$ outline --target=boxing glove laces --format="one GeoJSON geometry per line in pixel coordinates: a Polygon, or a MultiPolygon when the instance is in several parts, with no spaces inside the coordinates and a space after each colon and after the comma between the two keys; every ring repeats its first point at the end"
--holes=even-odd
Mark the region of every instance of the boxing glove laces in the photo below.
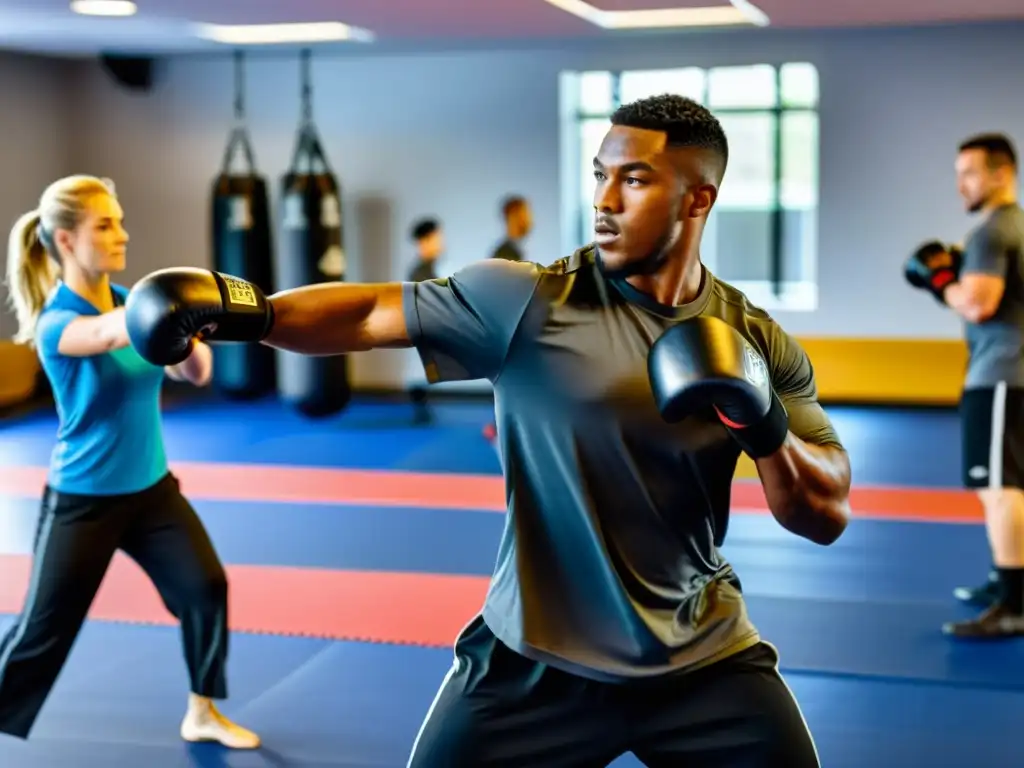
{"type": "Polygon", "coordinates": [[[712,317],[698,317],[672,326],[652,344],[648,359],[648,372],[654,398],[660,413],[667,422],[673,423],[711,408],[745,453],[756,459],[772,455],[783,445],[788,433],[788,416],[782,403],[774,391],[765,360],[755,348],[725,321],[712,317]]]}
{"type": "Polygon", "coordinates": [[[274,322],[273,308],[259,287],[239,278],[203,269],[189,268],[172,268],[151,273],[137,283],[130,291],[125,307],[128,336],[133,346],[143,358],[155,365],[177,365],[190,355],[194,338],[212,341],[241,342],[260,342],[269,334],[274,322]]]}

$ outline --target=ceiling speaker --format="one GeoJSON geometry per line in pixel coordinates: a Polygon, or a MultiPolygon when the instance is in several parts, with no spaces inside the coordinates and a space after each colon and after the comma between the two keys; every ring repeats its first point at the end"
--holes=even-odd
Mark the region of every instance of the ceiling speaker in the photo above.
{"type": "Polygon", "coordinates": [[[101,54],[100,59],[101,65],[116,83],[130,90],[147,92],[152,89],[154,70],[154,59],[150,57],[125,56],[112,54],[101,54]]]}

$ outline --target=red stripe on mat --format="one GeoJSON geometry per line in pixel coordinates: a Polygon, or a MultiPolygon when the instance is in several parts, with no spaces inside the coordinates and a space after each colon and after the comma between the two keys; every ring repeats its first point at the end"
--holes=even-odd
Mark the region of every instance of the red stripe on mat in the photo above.
{"type": "MultiPolygon", "coordinates": [[[[358,470],[272,465],[247,465],[181,462],[173,464],[173,470],[181,481],[183,490],[192,497],[211,500],[316,503],[505,511],[502,480],[499,476],[358,470]]],[[[46,468],[32,467],[0,467],[0,494],[38,497],[46,476],[46,468]]]]}
{"type": "MultiPolygon", "coordinates": [[[[984,523],[983,509],[975,494],[968,491],[877,487],[856,487],[851,490],[850,500],[855,518],[903,521],[947,523],[984,523]]],[[[741,481],[733,484],[732,502],[734,507],[767,510],[767,504],[762,487],[758,482],[741,481]]]]}
{"type": "MultiPolygon", "coordinates": [[[[227,566],[230,589],[230,625],[233,631],[443,647],[451,645],[461,628],[483,607],[489,577],[426,574],[338,571],[262,566],[227,566]]],[[[90,612],[90,618],[103,621],[165,625],[175,624],[146,576],[130,559],[117,555],[90,612]]],[[[27,556],[4,555],[0,557],[0,613],[16,614],[22,610],[30,575],[31,559],[27,556]]]]}
{"type": "MultiPolygon", "coordinates": [[[[505,511],[503,480],[498,476],[458,474],[355,470],[273,465],[248,465],[182,462],[174,464],[174,470],[182,482],[183,489],[191,498],[224,501],[260,501],[492,511],[505,511]]],[[[967,491],[872,487],[856,487],[851,494],[851,503],[856,517],[927,522],[981,522],[983,518],[980,505],[975,496],[967,491]]],[[[37,498],[45,481],[46,469],[38,467],[0,467],[0,495],[37,498]]],[[[733,502],[739,512],[765,511],[766,504],[760,483],[739,480],[734,485],[733,502]]]]}

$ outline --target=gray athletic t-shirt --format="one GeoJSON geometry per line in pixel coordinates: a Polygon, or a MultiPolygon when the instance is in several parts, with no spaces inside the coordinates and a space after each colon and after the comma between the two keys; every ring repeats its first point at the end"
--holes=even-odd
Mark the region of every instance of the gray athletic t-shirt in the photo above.
{"type": "Polygon", "coordinates": [[[579,675],[612,681],[696,668],[755,644],[759,635],[747,615],[737,576],[719,552],[728,525],[731,485],[740,450],[712,412],[673,425],[663,422],[656,408],[647,376],[647,357],[652,341],[671,325],[704,313],[725,319],[765,355],[776,390],[788,410],[791,432],[815,444],[840,445],[829,421],[818,404],[812,368],[804,352],[765,312],[750,305],[744,295],[706,272],[698,298],[682,307],[661,306],[623,281],[607,279],[596,266],[592,247],[547,267],[493,259],[470,266],[445,279],[405,285],[404,306],[409,333],[431,381],[489,379],[493,384],[505,479],[507,514],[497,562],[482,615],[490,629],[505,645],[527,657],[579,675]]]}
{"type": "Polygon", "coordinates": [[[1024,387],[1024,212],[1018,204],[1010,204],[997,209],[981,224],[970,233],[965,243],[961,274],[977,273],[1002,277],[1006,280],[1004,295],[994,316],[981,323],[966,322],[966,337],[969,353],[969,362],[965,389],[990,388],[1004,381],[1010,387],[1024,387]]]}

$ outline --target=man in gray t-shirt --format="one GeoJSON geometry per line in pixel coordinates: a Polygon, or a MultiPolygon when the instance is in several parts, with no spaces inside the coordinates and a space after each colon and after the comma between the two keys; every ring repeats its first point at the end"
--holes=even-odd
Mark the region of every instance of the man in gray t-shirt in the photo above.
{"type": "Polygon", "coordinates": [[[981,134],[961,143],[956,162],[959,191],[969,212],[982,214],[982,221],[966,238],[957,267],[954,249],[932,243],[910,260],[925,286],[964,319],[969,361],[961,403],[963,474],[965,487],[976,489],[984,507],[994,566],[987,585],[973,589],[957,588],[955,595],[963,601],[986,606],[987,610],[975,619],[947,624],[943,629],[952,636],[998,638],[1024,635],[1024,377],[1024,213],[1017,201],[1017,157],[1011,141],[1002,134],[981,134]]]}
{"type": "Polygon", "coordinates": [[[417,348],[431,381],[488,379],[493,385],[508,509],[493,578],[482,613],[468,624],[455,643],[455,660],[412,748],[413,768],[603,766],[630,750],[649,766],[700,765],[817,768],[819,759],[795,701],[778,672],[776,649],[761,640],[745,609],[739,578],[719,551],[727,533],[732,479],[741,450],[755,459],[770,510],[786,529],[824,546],[841,536],[849,516],[850,463],[817,399],[813,370],[803,350],[769,316],[700,264],[700,239],[725,171],[729,147],[720,124],[707,109],[683,97],[659,96],[620,107],[595,160],[595,243],[549,266],[493,259],[465,268],[448,278],[406,285],[321,285],[286,292],[242,306],[217,298],[232,288],[221,276],[183,270],[155,275],[136,286],[135,308],[129,311],[134,343],[150,359],[163,359],[164,316],[196,314],[167,335],[178,350],[182,328],[212,326],[208,338],[248,339],[311,355],[409,344],[417,348]]]}

